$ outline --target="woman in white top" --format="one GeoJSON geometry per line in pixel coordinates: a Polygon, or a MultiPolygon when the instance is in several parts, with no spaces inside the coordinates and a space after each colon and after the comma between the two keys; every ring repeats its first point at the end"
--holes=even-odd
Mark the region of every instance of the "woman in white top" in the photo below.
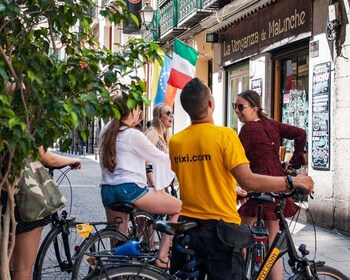
{"type": "MultiPolygon", "coordinates": [[[[157,191],[169,185],[175,174],[171,170],[169,156],[155,147],[142,132],[133,127],[142,120],[142,112],[139,107],[129,110],[122,95],[116,98],[121,115],[120,120],[114,119],[107,124],[101,131],[100,163],[102,172],[101,185],[101,191],[102,201],[106,210],[107,221],[112,221],[117,217],[122,217],[123,222],[120,226],[121,231],[127,232],[128,215],[124,213],[116,212],[107,207],[117,202],[126,202],[133,203],[137,209],[154,213],[171,215],[170,221],[177,221],[182,203],[179,199],[173,197],[167,193],[162,191],[157,191]],[[155,172],[154,182],[155,188],[148,188],[145,170],[145,160],[150,160],[153,164],[153,168],[155,172]]],[[[168,255],[171,239],[170,235],[164,235],[161,241],[159,251],[159,258],[155,264],[161,266],[168,261],[168,255]]]]}

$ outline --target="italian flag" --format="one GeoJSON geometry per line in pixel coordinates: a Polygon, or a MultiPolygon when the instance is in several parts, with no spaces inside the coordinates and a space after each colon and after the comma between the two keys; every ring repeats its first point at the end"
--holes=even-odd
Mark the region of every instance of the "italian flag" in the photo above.
{"type": "Polygon", "coordinates": [[[168,84],[174,87],[181,89],[193,78],[195,77],[195,72],[196,68],[195,67],[198,56],[198,52],[183,42],[175,38],[174,42],[173,57],[170,75],[168,80],[168,84]]]}

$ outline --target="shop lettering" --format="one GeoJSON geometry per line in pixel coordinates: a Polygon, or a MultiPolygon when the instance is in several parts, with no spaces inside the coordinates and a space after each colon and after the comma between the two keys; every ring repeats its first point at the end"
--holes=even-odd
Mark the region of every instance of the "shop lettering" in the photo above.
{"type": "Polygon", "coordinates": [[[290,30],[292,30],[296,28],[305,24],[305,16],[307,14],[303,11],[299,13],[298,14],[297,9],[295,9],[294,14],[289,17],[282,19],[274,20],[271,22],[269,22],[269,38],[279,35],[290,30]]]}
{"type": "Polygon", "coordinates": [[[258,43],[259,41],[259,33],[257,32],[255,32],[242,38],[238,40],[231,40],[231,44],[227,44],[224,40],[224,56],[229,55],[232,53],[237,52],[242,52],[246,49],[258,43]]]}
{"type": "Polygon", "coordinates": [[[313,77],[313,82],[315,83],[324,81],[328,81],[329,77],[330,74],[328,73],[324,73],[313,77]]]}

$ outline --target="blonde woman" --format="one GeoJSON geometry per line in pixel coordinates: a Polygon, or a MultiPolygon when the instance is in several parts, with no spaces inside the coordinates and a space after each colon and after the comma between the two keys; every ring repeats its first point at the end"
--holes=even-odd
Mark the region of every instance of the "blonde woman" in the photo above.
{"type": "MultiPolygon", "coordinates": [[[[150,141],[160,150],[168,154],[168,146],[170,135],[169,129],[173,126],[174,115],[172,110],[167,104],[162,103],[155,106],[153,110],[153,117],[150,128],[146,132],[145,134],[150,141]]],[[[151,162],[147,162],[146,173],[147,171],[148,186],[154,186],[153,173],[152,166],[151,162]]]]}

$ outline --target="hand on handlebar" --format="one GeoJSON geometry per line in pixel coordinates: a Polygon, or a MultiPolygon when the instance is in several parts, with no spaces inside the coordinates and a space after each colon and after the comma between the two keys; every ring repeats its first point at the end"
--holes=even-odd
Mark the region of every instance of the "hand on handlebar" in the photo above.
{"type": "Polygon", "coordinates": [[[76,161],[70,164],[69,165],[72,170],[81,169],[81,162],[80,160],[76,160],[76,161]]]}
{"type": "Polygon", "coordinates": [[[242,205],[242,204],[246,203],[247,199],[246,196],[247,198],[247,192],[243,189],[241,187],[237,186],[236,189],[238,203],[242,205]]]}
{"type": "Polygon", "coordinates": [[[314,182],[312,178],[309,176],[305,174],[299,174],[295,177],[293,177],[293,184],[295,188],[301,188],[305,190],[305,195],[309,195],[313,193],[314,186],[314,182]]]}

